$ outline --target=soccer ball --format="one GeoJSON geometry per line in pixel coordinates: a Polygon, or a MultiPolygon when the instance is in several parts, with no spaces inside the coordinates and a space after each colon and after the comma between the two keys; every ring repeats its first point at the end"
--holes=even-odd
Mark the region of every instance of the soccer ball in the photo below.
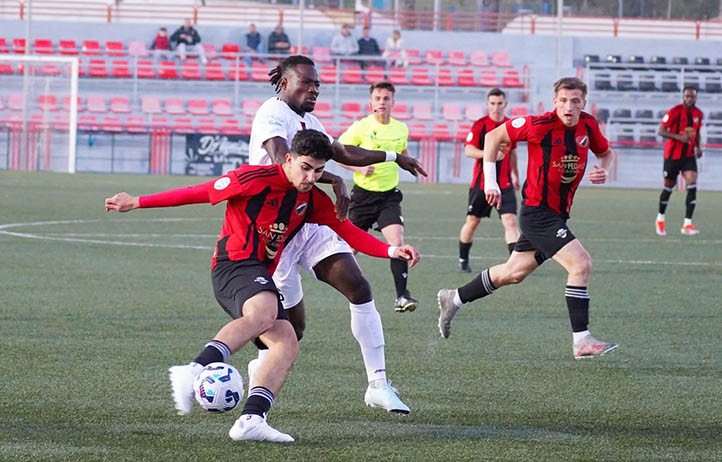
{"type": "Polygon", "coordinates": [[[206,365],[202,370],[194,382],[194,390],[195,398],[202,408],[209,411],[222,413],[236,408],[243,398],[244,392],[244,385],[243,380],[237,369],[227,363],[217,362],[206,365]]]}

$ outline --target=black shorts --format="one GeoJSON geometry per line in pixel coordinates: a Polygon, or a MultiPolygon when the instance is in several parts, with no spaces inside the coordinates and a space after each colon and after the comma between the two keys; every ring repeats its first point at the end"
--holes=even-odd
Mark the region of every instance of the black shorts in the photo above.
{"type": "MultiPolygon", "coordinates": [[[[467,215],[472,215],[479,218],[490,217],[491,213],[493,207],[488,204],[486,200],[484,191],[480,189],[469,188],[467,215]]],[[[506,188],[501,190],[501,195],[502,201],[501,206],[498,210],[499,216],[509,213],[517,214],[517,200],[514,188],[506,188]]]]}
{"type": "Polygon", "coordinates": [[[522,205],[519,215],[519,225],[521,234],[514,248],[516,252],[536,251],[536,259],[539,264],[555,255],[564,246],[576,238],[566,224],[566,220],[550,209],[543,207],[530,207],[522,205]]]}
{"type": "Polygon", "coordinates": [[[216,300],[231,318],[236,319],[242,317],[242,307],[246,301],[258,293],[264,291],[271,291],[277,294],[278,302],[278,319],[288,319],[281,302],[280,294],[266,267],[260,262],[253,260],[234,261],[225,260],[217,262],[211,273],[212,283],[216,300]]]}
{"type": "Polygon", "coordinates": [[[676,179],[680,172],[691,171],[697,172],[697,162],[695,156],[676,160],[670,159],[664,159],[664,179],[677,181],[676,179]]]}
{"type": "Polygon", "coordinates": [[[402,192],[397,188],[384,192],[376,192],[366,190],[357,186],[353,186],[351,193],[351,202],[349,212],[349,218],[352,223],[363,230],[370,230],[376,223],[378,231],[391,224],[399,224],[403,226],[403,219],[401,209],[401,202],[403,198],[402,192]]]}

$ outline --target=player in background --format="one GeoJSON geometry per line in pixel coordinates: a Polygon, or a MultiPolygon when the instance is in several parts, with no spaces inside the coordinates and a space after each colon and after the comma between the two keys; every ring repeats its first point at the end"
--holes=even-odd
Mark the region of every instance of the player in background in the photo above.
{"type": "Polygon", "coordinates": [[[346,238],[352,240],[360,251],[376,257],[401,258],[409,260],[412,266],[419,260],[418,253],[412,246],[389,246],[348,222],[338,220],[332,201],[326,194],[315,186],[333,152],[326,135],[314,130],[306,130],[296,137],[282,165],[256,166],[245,165],[218,178],[198,185],[137,197],[124,193],[119,193],[105,200],[106,211],[126,212],[139,208],[170,207],[201,203],[217,204],[226,200],[226,214],[211,263],[212,282],[216,299],[232,320],[224,325],[190,364],[170,367],[169,372],[176,409],[181,416],[190,412],[194,396],[193,382],[204,366],[214,362],[226,362],[230,356],[251,340],[267,347],[266,369],[257,370],[241,415],[228,433],[233,440],[293,442],[293,437],[268,426],[266,417],[287,376],[298,353],[298,342],[280,301],[280,295],[271,277],[287,242],[307,221],[326,224],[346,238]]]}
{"type": "MultiPolygon", "coordinates": [[[[487,95],[487,106],[488,114],[474,122],[466,138],[464,152],[467,157],[475,159],[471,183],[469,188],[467,214],[465,222],[460,231],[459,240],[459,270],[468,273],[472,271],[469,262],[469,256],[473,241],[474,234],[482,218],[491,216],[492,208],[486,200],[484,192],[483,158],[484,140],[486,134],[509,119],[505,114],[507,103],[505,92],[498,88],[492,88],[487,95]]],[[[516,217],[517,213],[517,201],[515,191],[519,189],[519,179],[517,161],[516,144],[506,148],[507,152],[503,154],[497,162],[497,176],[496,181],[500,188],[502,197],[501,206],[497,210],[504,229],[504,238],[510,254],[519,236],[516,217]]]]}
{"type": "MultiPolygon", "coordinates": [[[[411,411],[399,398],[387,381],[386,372],[383,326],[372,295],[370,284],[364,276],[348,244],[327,227],[308,223],[290,243],[281,258],[274,280],[283,297],[283,305],[300,341],[305,328],[305,307],[299,267],[335,288],[349,300],[351,330],[360,347],[368,381],[364,398],[366,405],[397,413],[407,414],[411,411]]],[[[257,111],[252,126],[249,150],[249,161],[256,166],[282,162],[289,143],[298,131],[312,128],[326,133],[322,123],[312,114],[319,93],[320,81],[314,62],[305,56],[293,55],[283,60],[269,72],[270,82],[279,95],[265,101],[257,111]]],[[[415,175],[425,173],[416,160],[408,156],[398,155],[393,151],[370,151],[357,147],[345,147],[335,140],[331,143],[334,151],[333,159],[346,165],[365,165],[394,160],[403,168],[415,175]]],[[[333,183],[338,214],[345,217],[349,199],[343,179],[326,171],[319,181],[333,183]]],[[[262,367],[265,353],[261,351],[258,359],[249,363],[249,375],[253,384],[253,370],[262,367]]]]}
{"type": "MultiPolygon", "coordinates": [[[[392,245],[404,245],[404,222],[401,209],[403,195],[399,188],[399,173],[397,164],[389,161],[361,167],[344,166],[353,171],[354,184],[351,194],[349,219],[361,229],[368,230],[376,225],[383,235],[386,242],[392,245]]],[[[407,156],[408,135],[409,131],[407,125],[391,117],[395,94],[395,86],[387,81],[371,84],[369,104],[372,114],[352,124],[339,138],[339,142],[345,145],[359,146],[371,150],[390,150],[407,156]]],[[[402,260],[391,260],[390,267],[394,282],[396,293],[394,308],[398,312],[411,312],[417,308],[418,301],[412,297],[407,287],[408,279],[408,263],[402,260]]]]}
{"type": "Polygon", "coordinates": [[[685,217],[681,229],[681,233],[687,235],[695,235],[699,233],[692,222],[692,217],[696,206],[697,158],[702,157],[702,150],[700,144],[700,133],[703,117],[702,111],[696,107],[697,88],[688,86],[683,89],[683,102],[673,107],[665,114],[659,127],[658,134],[666,139],[664,150],[664,172],[663,189],[660,196],[658,213],[655,224],[656,235],[666,236],[666,209],[680,172],[684,178],[687,192],[685,217]]]}
{"type": "Polygon", "coordinates": [[[498,208],[503,200],[496,180],[496,167],[501,145],[524,141],[528,143],[528,169],[523,191],[524,200],[519,214],[521,234],[507,262],[485,269],[466,285],[453,290],[441,289],[438,293],[440,313],[438,325],[443,338],[449,338],[452,319],[464,304],[492,294],[495,290],[507,285],[520,283],[546,260],[552,258],[568,272],[565,293],[572,330],[574,358],[581,358],[604,354],[616,348],[616,344],[596,340],[588,330],[590,297],[587,288],[591,270],[591,257],[566,224],[573,199],[586,169],[589,150],[601,161],[589,173],[588,178],[592,184],[603,184],[615,158],[607,140],[601,133],[595,118],[583,111],[586,103],[587,86],[581,79],[568,77],[557,81],[554,86],[554,112],[517,118],[506,122],[486,135],[484,149],[484,169],[486,201],[498,208]]]}

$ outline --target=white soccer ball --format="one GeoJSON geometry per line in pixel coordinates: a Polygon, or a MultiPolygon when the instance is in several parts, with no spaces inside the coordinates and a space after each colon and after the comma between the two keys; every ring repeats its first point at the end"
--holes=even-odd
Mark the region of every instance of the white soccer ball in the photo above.
{"type": "Polygon", "coordinates": [[[202,370],[194,382],[194,390],[195,398],[202,408],[209,411],[222,413],[236,408],[243,398],[244,392],[244,386],[243,379],[239,372],[233,366],[221,362],[217,362],[206,365],[202,370]]]}

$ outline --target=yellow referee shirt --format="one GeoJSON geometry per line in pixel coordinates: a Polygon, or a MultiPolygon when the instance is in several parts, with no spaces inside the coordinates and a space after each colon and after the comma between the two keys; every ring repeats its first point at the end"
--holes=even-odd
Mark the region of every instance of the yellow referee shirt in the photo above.
{"type": "MultiPolygon", "coordinates": [[[[391,117],[388,124],[380,124],[372,114],[361,120],[353,123],[339,138],[341,144],[358,146],[370,150],[392,151],[400,153],[407,149],[409,131],[406,124],[391,117]]],[[[368,191],[383,192],[391,190],[399,184],[398,165],[394,162],[384,162],[374,164],[374,173],[368,177],[354,171],[353,177],[355,184],[368,191]]]]}

